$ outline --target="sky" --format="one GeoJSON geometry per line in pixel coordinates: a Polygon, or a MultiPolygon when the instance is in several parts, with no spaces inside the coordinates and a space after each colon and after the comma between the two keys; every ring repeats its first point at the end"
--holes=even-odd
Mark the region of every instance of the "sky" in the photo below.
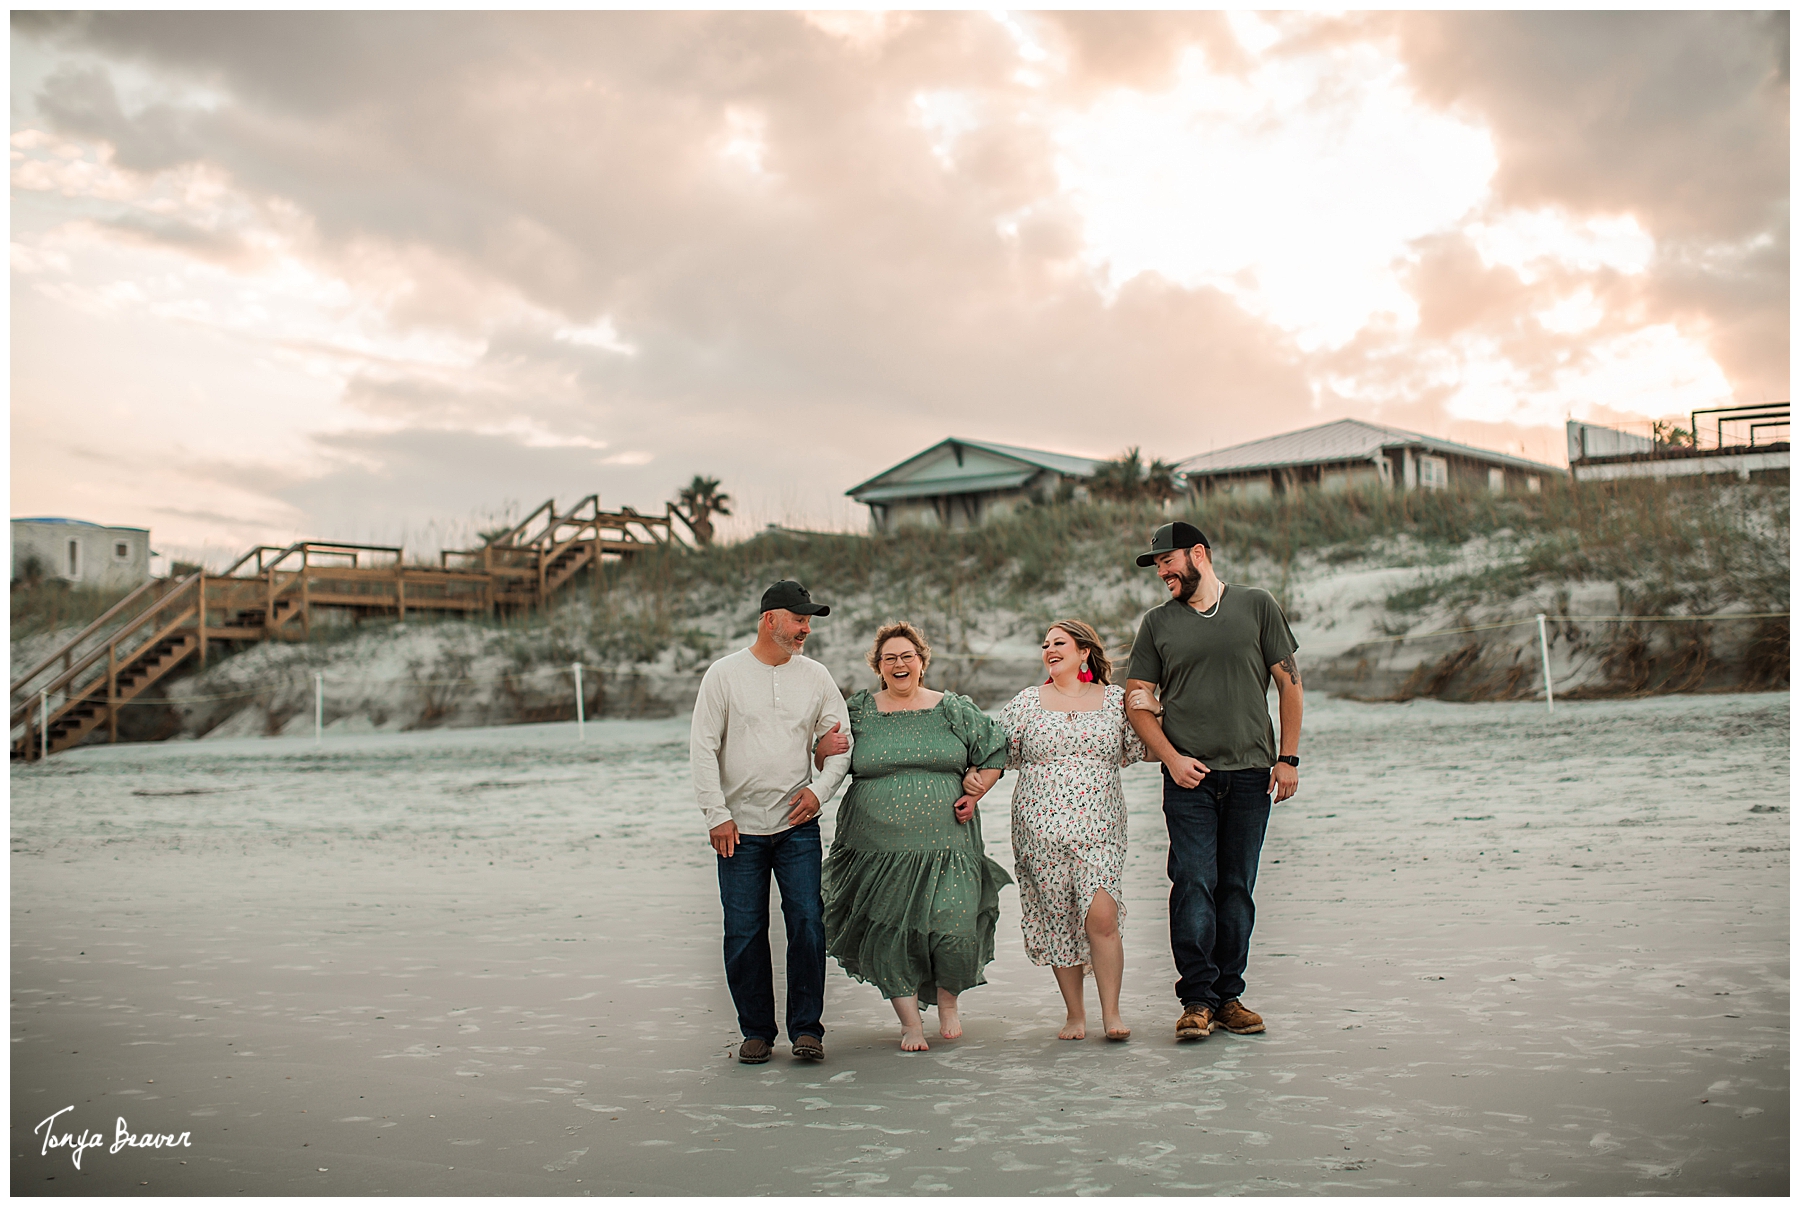
{"type": "Polygon", "coordinates": [[[1107,458],[1131,446],[1167,460],[1348,416],[1561,462],[1566,418],[1630,424],[1712,405],[1788,398],[1788,21],[1786,13],[272,13],[14,14],[11,63],[12,511],[150,528],[159,551],[223,562],[253,543],[316,538],[450,548],[551,496],[655,510],[696,473],[716,477],[736,503],[726,536],[782,525],[856,529],[867,518],[843,491],[950,435],[1107,458]]]}

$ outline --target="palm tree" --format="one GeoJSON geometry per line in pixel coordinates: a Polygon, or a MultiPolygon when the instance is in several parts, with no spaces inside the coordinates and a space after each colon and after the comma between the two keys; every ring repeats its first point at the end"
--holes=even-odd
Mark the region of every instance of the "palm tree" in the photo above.
{"type": "Polygon", "coordinates": [[[1119,502],[1127,502],[1141,496],[1144,469],[1139,448],[1134,446],[1118,457],[1101,463],[1089,479],[1089,490],[1094,496],[1119,502]]]}
{"type": "Polygon", "coordinates": [[[1147,469],[1142,485],[1143,494],[1157,502],[1166,502],[1179,498],[1182,493],[1177,464],[1153,458],[1147,469]]]}
{"type": "Polygon", "coordinates": [[[1147,466],[1143,462],[1140,449],[1134,446],[1119,456],[1100,464],[1089,480],[1089,489],[1097,497],[1118,502],[1153,501],[1159,503],[1178,498],[1181,492],[1176,464],[1153,458],[1147,466]]]}
{"type": "Polygon", "coordinates": [[[696,475],[689,484],[678,492],[678,502],[699,544],[706,547],[712,543],[714,532],[710,517],[714,514],[728,516],[732,514],[729,508],[730,496],[719,492],[720,479],[696,475]]]}

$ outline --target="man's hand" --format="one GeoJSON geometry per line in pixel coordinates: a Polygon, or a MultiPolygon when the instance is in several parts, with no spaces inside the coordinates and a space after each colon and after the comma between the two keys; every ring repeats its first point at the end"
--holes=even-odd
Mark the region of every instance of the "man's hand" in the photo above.
{"type": "Polygon", "coordinates": [[[841,732],[841,723],[834,721],[830,729],[820,737],[815,746],[815,769],[822,769],[824,763],[828,758],[848,752],[850,746],[849,737],[841,732]]]}
{"type": "Polygon", "coordinates": [[[709,841],[720,857],[728,858],[732,857],[739,842],[739,832],[734,820],[729,820],[709,830],[709,841]]]}
{"type": "Polygon", "coordinates": [[[1197,788],[1211,769],[1197,759],[1176,753],[1164,761],[1164,765],[1171,778],[1178,786],[1188,789],[1197,788]]]}
{"type": "Polygon", "coordinates": [[[815,793],[809,787],[800,789],[789,802],[791,809],[787,819],[789,825],[799,825],[815,819],[821,811],[821,805],[815,793]]]}
{"type": "Polygon", "coordinates": [[[1292,797],[1298,790],[1298,770],[1287,764],[1278,762],[1271,769],[1271,775],[1267,791],[1274,797],[1274,803],[1279,803],[1292,797]]]}
{"type": "Polygon", "coordinates": [[[1162,707],[1148,690],[1140,688],[1129,693],[1125,704],[1129,710],[1145,711],[1157,716],[1162,715],[1162,707]]]}

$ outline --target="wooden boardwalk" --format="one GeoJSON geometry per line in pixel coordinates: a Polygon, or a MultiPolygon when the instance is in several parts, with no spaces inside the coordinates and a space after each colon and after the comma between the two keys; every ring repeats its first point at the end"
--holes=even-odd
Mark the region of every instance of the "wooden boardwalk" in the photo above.
{"type": "Polygon", "coordinates": [[[221,645],[230,652],[261,641],[309,639],[316,608],[363,617],[405,618],[412,613],[507,615],[538,609],[582,570],[606,561],[686,542],[675,533],[674,521],[689,522],[672,504],[661,515],[602,511],[597,495],[589,495],[564,514],[549,499],[518,524],[473,550],[443,551],[438,566],[406,565],[401,548],[302,540],[285,548],[254,546],[222,574],[200,573],[146,583],[11,684],[12,758],[35,759],[73,747],[104,725],[109,741],[117,741],[119,710],[178,668],[196,660],[201,668],[221,645]]]}

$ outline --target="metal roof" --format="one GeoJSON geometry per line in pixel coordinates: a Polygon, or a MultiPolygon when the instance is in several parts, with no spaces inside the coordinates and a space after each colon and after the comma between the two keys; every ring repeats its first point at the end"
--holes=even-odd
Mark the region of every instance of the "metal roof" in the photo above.
{"type": "Polygon", "coordinates": [[[1560,474],[1563,468],[1503,453],[1353,419],[1345,419],[1193,456],[1179,463],[1178,470],[1193,477],[1301,465],[1375,460],[1385,449],[1412,447],[1435,453],[1463,456],[1487,463],[1532,472],[1560,474]]]}
{"type": "Polygon", "coordinates": [[[974,493],[1022,486],[1043,469],[1079,478],[1091,475],[1101,462],[1096,459],[949,437],[845,492],[860,502],[876,502],[916,496],[974,493]],[[964,464],[963,450],[973,450],[988,456],[975,459],[986,464],[964,464]],[[954,457],[943,457],[944,450],[950,450],[954,457]]]}
{"type": "Polygon", "coordinates": [[[90,521],[60,517],[12,517],[12,523],[37,523],[89,527],[114,531],[148,532],[148,529],[128,526],[98,524],[90,521]]]}

